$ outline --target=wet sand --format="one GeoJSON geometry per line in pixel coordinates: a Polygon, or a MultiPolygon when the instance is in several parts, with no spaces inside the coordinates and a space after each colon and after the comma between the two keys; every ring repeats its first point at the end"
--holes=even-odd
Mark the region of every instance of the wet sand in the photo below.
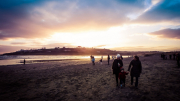
{"type": "MultiPolygon", "coordinates": [[[[97,63],[97,61],[95,66],[93,66],[90,61],[82,61],[76,60],[49,62],[32,64],[22,65],[0,66],[0,101],[66,101],[64,100],[73,101],[86,101],[90,100],[95,101],[113,101],[117,100],[126,101],[152,101],[156,100],[168,101],[176,101],[180,100],[180,68],[177,67],[175,60],[162,60],[159,55],[155,55],[151,56],[145,57],[140,57],[142,64],[142,73],[139,79],[139,85],[138,89],[136,89],[130,85],[130,75],[127,75],[126,82],[126,87],[121,89],[116,87],[115,77],[112,73],[111,67],[112,63],[112,59],[109,66],[107,65],[107,61],[103,61],[102,65],[97,63]]],[[[130,62],[133,58],[125,58],[123,61],[125,70],[127,70],[130,62]]]]}

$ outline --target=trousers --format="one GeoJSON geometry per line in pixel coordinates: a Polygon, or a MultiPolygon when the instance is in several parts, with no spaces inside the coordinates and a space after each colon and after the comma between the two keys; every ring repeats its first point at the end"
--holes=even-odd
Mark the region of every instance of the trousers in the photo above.
{"type": "Polygon", "coordinates": [[[125,78],[121,79],[123,78],[120,79],[120,84],[123,84],[123,82],[125,87],[125,78]]]}
{"type": "Polygon", "coordinates": [[[119,73],[116,73],[115,75],[116,79],[117,87],[118,85],[118,77],[119,73]]]}
{"type": "MultiPolygon", "coordinates": [[[[138,78],[140,77],[134,77],[136,78],[135,87],[139,86],[138,85],[138,78]]],[[[133,76],[131,76],[131,85],[133,85],[133,76]]]]}

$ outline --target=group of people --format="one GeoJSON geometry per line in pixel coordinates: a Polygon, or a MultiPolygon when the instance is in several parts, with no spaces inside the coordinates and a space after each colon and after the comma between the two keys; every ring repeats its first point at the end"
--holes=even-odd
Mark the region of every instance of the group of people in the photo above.
{"type": "MultiPolygon", "coordinates": [[[[91,55],[90,57],[93,65],[95,65],[95,57],[91,55]]],[[[108,53],[107,60],[109,66],[110,59],[110,55],[108,53]]],[[[103,57],[103,55],[99,61],[100,64],[102,64],[103,57]]],[[[120,59],[123,60],[123,57],[121,55],[120,59]]],[[[113,61],[114,60],[114,56],[112,56],[113,61]]]]}
{"type": "MultiPolygon", "coordinates": [[[[180,54],[178,53],[175,54],[174,52],[173,54],[169,54],[169,59],[172,59],[177,61],[177,65],[180,66],[179,62],[180,60],[180,54]]],[[[164,60],[168,59],[167,58],[167,54],[166,56],[163,52],[161,55],[161,58],[164,60]]]]}
{"type": "MultiPolygon", "coordinates": [[[[113,74],[115,74],[116,81],[117,85],[115,86],[119,87],[120,86],[122,89],[123,85],[125,88],[125,81],[126,75],[130,73],[131,79],[131,85],[133,85],[133,80],[134,76],[136,79],[135,86],[137,89],[138,85],[138,78],[139,78],[142,71],[142,68],[141,61],[140,61],[138,56],[134,56],[134,59],[130,62],[129,67],[126,73],[125,69],[124,71],[123,64],[123,57],[119,54],[117,54],[116,59],[114,59],[112,66],[113,74]],[[119,79],[120,81],[120,85],[119,85],[118,80],[119,79]],[[129,72],[130,71],[132,72],[129,72]]],[[[92,64],[95,65],[95,60],[94,56],[91,55],[90,57],[91,57],[92,64]]],[[[109,54],[107,58],[108,66],[109,64],[110,58],[109,54]]],[[[101,63],[103,58],[102,56],[101,59],[98,61],[101,63]]]]}
{"type": "Polygon", "coordinates": [[[140,61],[138,56],[134,56],[134,59],[130,62],[129,67],[127,71],[128,72],[125,72],[123,66],[123,62],[121,58],[120,54],[117,54],[117,59],[115,59],[112,66],[113,74],[115,74],[116,82],[117,85],[115,86],[119,87],[118,79],[119,77],[120,82],[120,86],[122,89],[124,83],[124,88],[125,86],[125,80],[127,73],[128,75],[130,70],[131,72],[130,71],[131,80],[131,85],[133,85],[133,80],[134,76],[136,79],[135,86],[137,89],[138,85],[138,78],[139,78],[142,71],[142,68],[141,61],[140,61]],[[131,67],[132,65],[132,69],[131,67]]]}

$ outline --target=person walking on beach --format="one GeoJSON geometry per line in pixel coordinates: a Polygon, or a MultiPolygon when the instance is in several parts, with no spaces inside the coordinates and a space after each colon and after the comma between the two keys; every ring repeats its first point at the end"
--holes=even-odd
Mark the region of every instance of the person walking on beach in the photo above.
{"type": "Polygon", "coordinates": [[[122,61],[123,59],[122,54],[120,58],[122,61]]]}
{"type": "Polygon", "coordinates": [[[24,64],[25,66],[25,62],[26,62],[24,58],[24,64]]]}
{"type": "Polygon", "coordinates": [[[125,80],[126,76],[128,73],[124,71],[124,68],[122,68],[120,69],[119,78],[120,82],[120,86],[122,89],[122,85],[123,83],[125,88],[125,80]]]}
{"type": "Polygon", "coordinates": [[[95,64],[95,59],[93,55],[92,57],[92,62],[94,66],[95,64]]]}
{"type": "Polygon", "coordinates": [[[107,58],[108,60],[108,64],[109,66],[109,62],[110,58],[109,53],[107,58]]]}
{"type": "Polygon", "coordinates": [[[177,52],[176,57],[178,68],[180,66],[179,62],[180,58],[180,54],[178,53],[177,52]]]}
{"type": "Polygon", "coordinates": [[[171,60],[172,55],[170,53],[169,57],[171,60]]]}
{"type": "Polygon", "coordinates": [[[102,64],[102,57],[99,61],[100,64],[102,64]]]}
{"type": "Polygon", "coordinates": [[[175,52],[173,55],[173,59],[175,60],[175,52]]]}
{"type": "Polygon", "coordinates": [[[120,54],[117,54],[117,60],[116,58],[113,62],[112,68],[113,72],[114,75],[115,73],[116,83],[117,85],[116,86],[118,87],[118,77],[120,70],[123,66],[123,63],[121,59],[120,58],[120,54]]]}
{"type": "Polygon", "coordinates": [[[138,79],[140,76],[141,71],[142,73],[142,68],[141,61],[140,61],[138,56],[134,56],[134,59],[130,62],[128,70],[129,72],[131,69],[130,77],[131,75],[131,85],[133,85],[133,77],[137,78],[136,79],[135,86],[137,89],[138,85],[138,79]],[[132,65],[132,69],[131,67],[132,65]]]}

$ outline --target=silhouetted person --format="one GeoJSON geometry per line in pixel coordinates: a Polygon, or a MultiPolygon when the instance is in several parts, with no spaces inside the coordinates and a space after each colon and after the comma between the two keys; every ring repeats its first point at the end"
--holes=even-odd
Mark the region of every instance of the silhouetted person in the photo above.
{"type": "Polygon", "coordinates": [[[95,59],[93,55],[92,57],[92,62],[94,66],[95,64],[95,59]]]}
{"type": "Polygon", "coordinates": [[[163,52],[162,57],[164,61],[165,59],[165,54],[163,52]]]}
{"type": "Polygon", "coordinates": [[[162,53],[161,56],[162,60],[164,56],[164,53],[162,53]]]}
{"type": "Polygon", "coordinates": [[[116,84],[117,88],[118,86],[118,77],[120,70],[123,66],[123,63],[121,59],[120,58],[120,54],[117,54],[117,59],[114,60],[112,66],[113,74],[115,74],[117,86],[116,84]]]}
{"type": "Polygon", "coordinates": [[[176,55],[177,65],[180,66],[179,62],[180,58],[180,54],[178,52],[176,55]]]}
{"type": "Polygon", "coordinates": [[[123,59],[122,54],[120,58],[122,61],[123,59]]]}
{"type": "Polygon", "coordinates": [[[24,64],[25,66],[25,62],[26,62],[24,58],[24,64]]]}
{"type": "Polygon", "coordinates": [[[173,55],[173,59],[175,60],[175,52],[173,55]]]}
{"type": "Polygon", "coordinates": [[[92,55],[90,57],[92,60],[92,55]]]}
{"type": "Polygon", "coordinates": [[[171,53],[169,56],[170,60],[172,57],[171,53]]]}
{"type": "Polygon", "coordinates": [[[109,64],[110,56],[108,54],[107,60],[108,58],[108,66],[109,64]]]}
{"type": "Polygon", "coordinates": [[[100,64],[102,64],[102,58],[99,60],[100,64]]]}
{"type": "Polygon", "coordinates": [[[142,73],[142,68],[141,61],[140,61],[138,56],[134,56],[134,59],[130,62],[128,70],[129,72],[131,69],[130,77],[131,75],[131,85],[133,85],[133,77],[135,77],[136,78],[135,87],[138,87],[138,79],[140,76],[141,71],[142,73]],[[132,65],[132,69],[131,67],[132,65]]]}

